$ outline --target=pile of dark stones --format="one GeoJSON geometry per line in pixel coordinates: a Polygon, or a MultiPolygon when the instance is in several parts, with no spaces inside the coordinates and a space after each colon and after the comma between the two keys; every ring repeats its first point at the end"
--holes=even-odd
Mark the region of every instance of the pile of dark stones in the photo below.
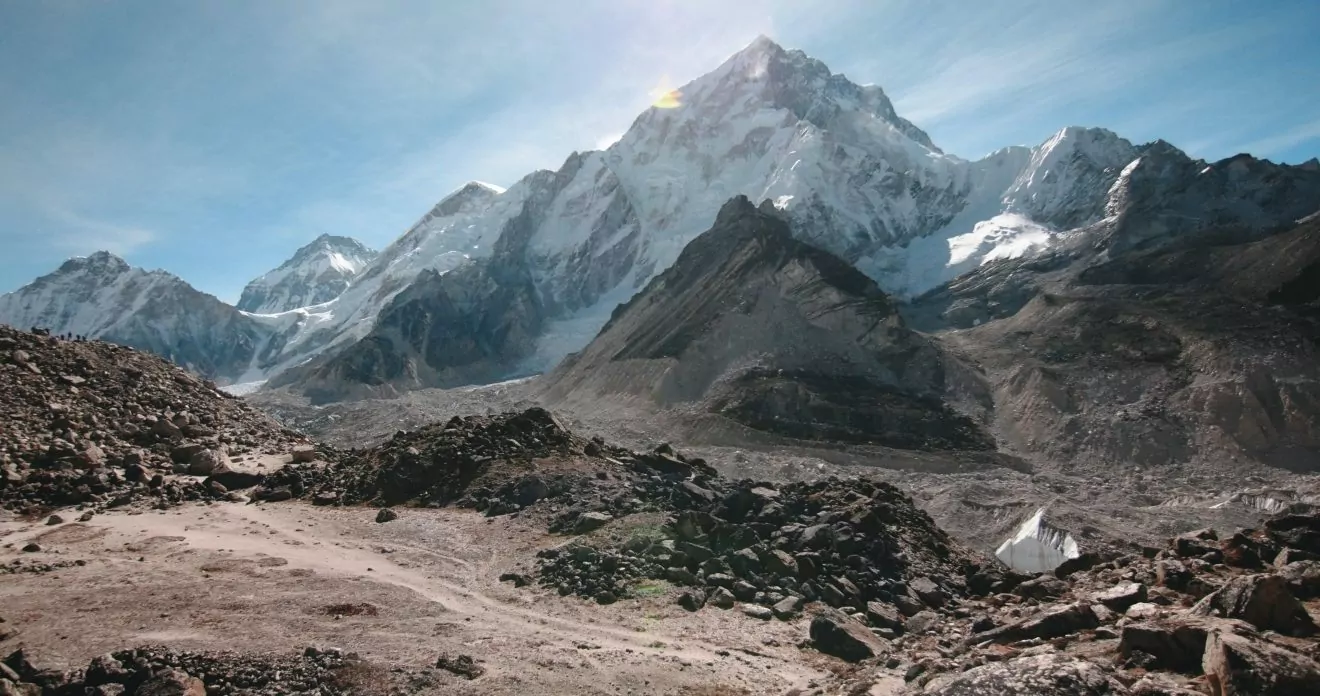
{"type": "Polygon", "coordinates": [[[142,647],[98,656],[84,669],[65,670],[43,669],[33,665],[21,649],[7,656],[0,665],[0,693],[28,694],[122,696],[165,694],[193,696],[243,694],[250,695],[319,694],[324,696],[355,693],[351,667],[363,668],[364,663],[352,653],[346,655],[335,649],[308,648],[300,655],[245,654],[230,652],[198,652],[176,651],[159,647],[142,647]]]}
{"type": "MultiPolygon", "coordinates": [[[[678,598],[682,605],[694,611],[709,602],[726,608],[737,602],[762,606],[768,610],[749,612],[757,617],[791,619],[808,603],[819,602],[895,635],[902,630],[897,617],[944,606],[950,599],[1010,588],[1017,579],[948,537],[900,491],[882,482],[834,479],[784,485],[749,481],[725,482],[715,476],[698,483],[690,479],[673,483],[667,501],[672,512],[660,536],[628,538],[619,548],[602,549],[579,543],[542,551],[539,563],[540,582],[565,594],[574,594],[606,602],[629,595],[628,586],[641,578],[660,580],[691,589],[678,598]]],[[[609,520],[598,513],[581,513],[577,519],[609,520]]],[[[577,523],[568,530],[583,533],[594,526],[577,523]]]]}
{"type": "Polygon", "coordinates": [[[515,513],[536,506],[555,518],[548,523],[553,531],[568,531],[591,523],[578,520],[592,513],[612,517],[645,510],[668,509],[671,499],[684,496],[674,486],[685,479],[716,476],[714,469],[699,459],[688,460],[665,445],[650,453],[638,453],[573,434],[549,411],[537,407],[491,416],[458,417],[414,431],[401,431],[375,448],[334,452],[322,446],[324,462],[289,465],[265,477],[257,499],[308,498],[317,505],[440,506],[453,505],[475,509],[491,516],[515,513]]]}
{"type": "Polygon", "coordinates": [[[445,423],[438,423],[413,431],[400,431],[378,447],[340,452],[329,465],[288,466],[268,477],[263,486],[268,489],[288,488],[295,497],[310,496],[314,503],[351,505],[369,502],[386,506],[407,503],[426,506],[450,504],[462,497],[471,483],[483,475],[495,461],[525,467],[530,474],[533,459],[581,453],[588,443],[570,434],[547,410],[535,408],[523,412],[489,416],[456,417],[445,423]]]}
{"type": "Polygon", "coordinates": [[[104,342],[64,340],[44,333],[30,333],[0,325],[0,410],[6,417],[0,432],[0,506],[26,514],[61,506],[113,507],[145,499],[162,506],[188,501],[223,497],[225,488],[193,479],[174,480],[171,474],[225,475],[231,456],[284,453],[307,441],[299,433],[286,429],[251,406],[155,355],[104,342]]]}

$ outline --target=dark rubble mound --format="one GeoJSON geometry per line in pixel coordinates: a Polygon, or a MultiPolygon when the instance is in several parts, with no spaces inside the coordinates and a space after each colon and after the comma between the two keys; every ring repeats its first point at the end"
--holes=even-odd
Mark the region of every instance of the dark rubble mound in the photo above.
{"type": "Polygon", "coordinates": [[[572,530],[584,513],[599,512],[614,516],[647,510],[672,509],[672,498],[685,496],[677,484],[688,479],[703,480],[718,474],[700,458],[689,459],[664,445],[651,453],[640,453],[607,444],[600,438],[587,439],[569,432],[553,414],[543,408],[535,407],[522,411],[489,416],[458,417],[413,431],[400,431],[384,444],[369,449],[331,452],[331,463],[291,464],[267,476],[254,497],[274,500],[303,497],[322,505],[438,506],[451,505],[473,508],[491,516],[516,512],[535,504],[553,518],[550,531],[572,530]]]}
{"type": "Polygon", "coordinates": [[[125,347],[97,341],[71,340],[0,326],[0,409],[6,420],[0,431],[0,505],[15,510],[82,504],[101,505],[145,496],[167,502],[206,497],[209,490],[192,482],[173,484],[153,477],[173,472],[180,464],[179,452],[185,450],[209,463],[248,453],[281,453],[306,440],[249,405],[159,357],[125,347]]]}
{"type": "MultiPolygon", "coordinates": [[[[400,431],[378,447],[341,452],[332,464],[289,465],[267,477],[258,498],[287,487],[295,497],[308,496],[319,504],[444,505],[459,502],[482,510],[505,498],[527,505],[549,495],[549,484],[541,480],[555,469],[566,475],[572,467],[556,467],[574,458],[603,453],[603,444],[574,436],[549,412],[538,407],[521,412],[487,416],[455,417],[444,423],[433,424],[414,431],[400,431]],[[511,488],[500,495],[498,481],[511,482],[511,488]]],[[[562,480],[555,489],[566,488],[562,480]]]]}
{"type": "Polygon", "coordinates": [[[836,479],[783,485],[749,481],[728,482],[715,476],[699,483],[689,480],[672,484],[673,494],[668,498],[671,514],[657,535],[631,537],[616,548],[598,548],[578,542],[541,552],[540,581],[564,595],[573,594],[597,599],[626,596],[637,580],[648,578],[694,588],[685,602],[694,610],[707,602],[729,605],[734,601],[771,607],[773,614],[785,619],[796,616],[807,602],[819,602],[860,615],[873,627],[902,631],[900,614],[912,615],[925,608],[938,608],[957,598],[1003,586],[1005,575],[990,561],[949,537],[901,491],[881,481],[836,479]]]}
{"type": "Polygon", "coordinates": [[[21,649],[6,657],[0,670],[0,693],[34,693],[58,695],[105,694],[141,695],[145,694],[268,695],[317,694],[324,696],[361,692],[354,682],[371,669],[354,654],[345,655],[336,649],[320,650],[310,647],[300,655],[244,654],[233,652],[199,652],[177,651],[162,647],[143,647],[110,653],[94,658],[85,669],[64,670],[42,669],[33,665],[21,649]]]}

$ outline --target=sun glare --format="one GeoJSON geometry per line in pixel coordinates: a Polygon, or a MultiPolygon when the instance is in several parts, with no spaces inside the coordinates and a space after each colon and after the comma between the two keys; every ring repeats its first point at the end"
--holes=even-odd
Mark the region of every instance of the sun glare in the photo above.
{"type": "Polygon", "coordinates": [[[668,78],[664,77],[660,82],[650,93],[653,98],[652,107],[664,109],[671,109],[680,107],[682,104],[680,91],[670,86],[668,78]]]}

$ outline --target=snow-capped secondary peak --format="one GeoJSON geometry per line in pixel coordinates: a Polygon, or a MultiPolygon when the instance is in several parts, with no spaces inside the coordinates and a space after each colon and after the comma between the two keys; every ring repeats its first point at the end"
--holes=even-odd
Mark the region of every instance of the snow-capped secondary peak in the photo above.
{"type": "Polygon", "coordinates": [[[113,254],[101,252],[71,259],[52,272],[15,291],[0,296],[0,322],[21,328],[42,327],[58,334],[79,334],[148,350],[206,376],[219,379],[236,377],[258,361],[258,355],[273,329],[166,272],[134,268],[113,254]]]}
{"type": "Polygon", "coordinates": [[[434,216],[447,216],[474,211],[487,205],[494,197],[504,193],[506,189],[490,184],[474,180],[466,183],[456,191],[443,198],[431,211],[434,216]]]}
{"type": "Polygon", "coordinates": [[[1072,126],[1062,129],[1035,150],[1028,165],[1005,194],[1003,201],[1008,212],[1021,213],[1039,222],[1063,229],[1079,226],[1103,215],[1105,201],[1102,192],[1106,191],[1122,169],[1137,157],[1138,151],[1132,143],[1105,129],[1072,126]]]}
{"type": "Polygon", "coordinates": [[[1014,535],[1002,543],[994,555],[1011,568],[1019,572],[1035,574],[1052,571],[1066,560],[1078,557],[1080,553],[1077,542],[1071,534],[1050,524],[1045,518],[1046,508],[1040,508],[1020,526],[1014,535]]]}
{"type": "Polygon", "coordinates": [[[273,314],[327,302],[338,296],[350,285],[352,278],[378,254],[353,238],[323,234],[297,251],[289,260],[249,283],[245,288],[237,305],[238,310],[259,314],[273,314]]]}

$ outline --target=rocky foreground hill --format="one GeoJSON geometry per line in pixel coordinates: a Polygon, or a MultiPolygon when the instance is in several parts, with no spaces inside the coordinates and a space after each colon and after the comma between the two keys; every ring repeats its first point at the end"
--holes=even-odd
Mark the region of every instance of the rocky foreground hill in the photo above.
{"type": "Polygon", "coordinates": [[[232,461],[267,454],[283,454],[308,440],[277,423],[257,409],[155,355],[100,341],[69,340],[44,333],[23,332],[0,325],[0,411],[5,419],[0,438],[0,505],[20,512],[67,505],[115,507],[145,497],[164,503],[219,496],[225,491],[187,479],[166,481],[166,475],[175,473],[211,475],[225,479],[232,461]]]}

